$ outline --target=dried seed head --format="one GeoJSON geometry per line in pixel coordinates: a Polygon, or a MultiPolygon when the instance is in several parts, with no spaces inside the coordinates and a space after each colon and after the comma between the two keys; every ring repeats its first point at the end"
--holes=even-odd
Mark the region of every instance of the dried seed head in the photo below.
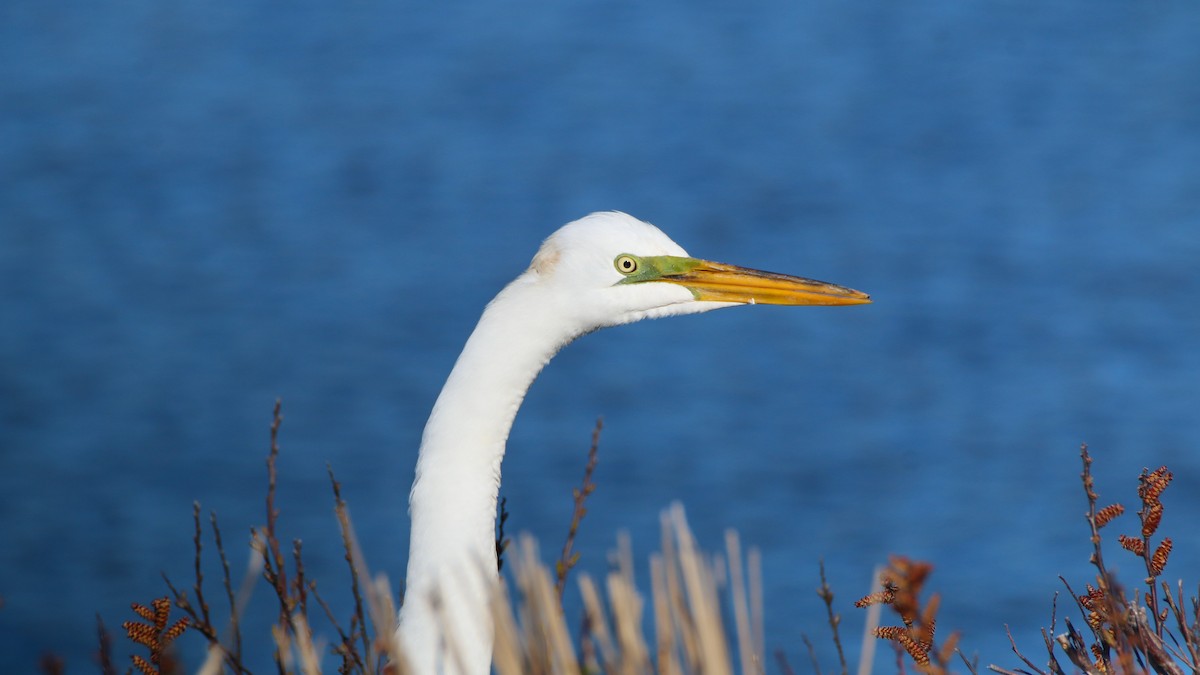
{"type": "Polygon", "coordinates": [[[930,618],[924,626],[919,635],[917,641],[924,651],[927,652],[932,648],[934,635],[936,628],[936,619],[930,618]]]}
{"type": "Polygon", "coordinates": [[[1100,589],[1093,586],[1090,583],[1086,585],[1087,594],[1078,597],[1080,604],[1088,610],[1095,610],[1104,597],[1104,592],[1100,589]]]}
{"type": "Polygon", "coordinates": [[[166,597],[162,597],[153,601],[154,613],[154,619],[155,627],[161,632],[165,626],[168,619],[171,605],[170,600],[166,597]]]}
{"type": "Polygon", "coordinates": [[[153,626],[138,622],[126,621],[122,625],[126,632],[129,639],[134,642],[152,649],[156,647],[158,643],[158,632],[153,626]]]}
{"type": "Polygon", "coordinates": [[[1097,529],[1102,528],[1113,519],[1124,513],[1124,505],[1117,503],[1105,507],[1097,512],[1095,516],[1095,525],[1097,529]]]}
{"type": "Polygon", "coordinates": [[[1143,512],[1142,523],[1143,521],[1142,531],[1143,537],[1147,538],[1153,535],[1160,524],[1163,512],[1162,502],[1154,501],[1149,503],[1143,512]]]}
{"type": "Polygon", "coordinates": [[[1118,535],[1118,541],[1122,547],[1140,557],[1145,555],[1145,547],[1144,540],[1131,537],[1124,535],[1118,535]]]}
{"type": "Polygon", "coordinates": [[[135,667],[144,675],[159,675],[159,671],[142,657],[137,655],[132,655],[131,659],[135,667]]]}
{"type": "Polygon", "coordinates": [[[1157,502],[1161,494],[1173,479],[1173,474],[1165,466],[1161,466],[1152,472],[1143,471],[1139,479],[1140,483],[1138,493],[1143,502],[1148,504],[1157,502]]]}
{"type": "Polygon", "coordinates": [[[1150,564],[1151,570],[1155,576],[1160,575],[1165,567],[1168,558],[1173,546],[1172,540],[1167,536],[1156,549],[1151,559],[1150,564]]]}
{"type": "Polygon", "coordinates": [[[869,594],[858,600],[854,604],[855,607],[862,608],[877,604],[891,604],[895,601],[896,595],[896,590],[893,586],[884,590],[869,594]]]}
{"type": "Polygon", "coordinates": [[[895,641],[901,645],[918,666],[928,665],[930,661],[927,648],[923,646],[914,640],[907,629],[896,626],[890,627],[880,627],[875,629],[874,633],[878,637],[895,641]]]}
{"type": "Polygon", "coordinates": [[[139,603],[135,602],[130,604],[132,609],[140,617],[148,621],[154,621],[155,616],[153,610],[139,603]]]}
{"type": "Polygon", "coordinates": [[[918,666],[928,666],[930,662],[928,651],[928,647],[916,643],[911,639],[906,636],[901,641],[902,644],[918,666]]]}
{"type": "Polygon", "coordinates": [[[898,626],[886,626],[882,627],[877,627],[874,631],[876,637],[893,640],[899,639],[900,636],[905,633],[906,629],[898,626]]]}
{"type": "Polygon", "coordinates": [[[184,633],[189,626],[190,622],[188,617],[183,617],[178,620],[168,629],[162,635],[161,640],[164,645],[168,644],[184,633]]]}

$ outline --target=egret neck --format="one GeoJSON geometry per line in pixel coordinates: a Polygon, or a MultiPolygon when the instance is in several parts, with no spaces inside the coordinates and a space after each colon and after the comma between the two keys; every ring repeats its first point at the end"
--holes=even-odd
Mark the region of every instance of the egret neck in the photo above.
{"type": "Polygon", "coordinates": [[[424,431],[414,484],[410,495],[411,533],[405,600],[400,617],[400,637],[416,673],[449,673],[460,672],[487,673],[491,658],[492,628],[487,604],[492,584],[496,583],[495,521],[502,461],[513,420],[530,385],[545,364],[561,347],[575,337],[562,312],[554,311],[552,295],[535,283],[533,268],[514,281],[488,305],[460,355],[435,404],[424,431]],[[440,623],[454,627],[449,645],[440,623]]]}
{"type": "Polygon", "coordinates": [[[823,282],[693,258],[656,227],[619,212],[596,213],[563,226],[543,242],[530,267],[489,303],[455,365],[433,409],[423,435],[410,502],[412,528],[405,598],[397,634],[416,675],[485,675],[489,672],[493,637],[488,600],[497,579],[494,532],[502,460],[512,423],[529,386],[548,360],[569,341],[591,330],[645,319],[696,313],[743,304],[810,305],[851,305],[871,302],[865,293],[823,282]]]}

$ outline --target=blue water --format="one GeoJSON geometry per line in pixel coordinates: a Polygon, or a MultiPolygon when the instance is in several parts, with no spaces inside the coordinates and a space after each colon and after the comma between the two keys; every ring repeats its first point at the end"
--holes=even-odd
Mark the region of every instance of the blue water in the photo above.
{"type": "MultiPolygon", "coordinates": [[[[324,469],[330,462],[343,483],[370,565],[400,578],[406,554],[406,495],[424,417],[480,309],[558,225],[593,210],[618,208],[658,224],[694,255],[829,280],[871,292],[877,304],[854,308],[747,308],[599,332],[564,350],[534,386],[514,428],[504,469],[511,524],[559,547],[595,417],[606,420],[596,489],[578,543],[584,570],[602,574],[617,529],[629,528],[639,560],[657,543],[658,510],[681,499],[703,544],[716,550],[727,526],[764,551],[769,641],[803,668],[802,631],[834,662],[815,585],[823,557],[853,644],[863,616],[848,603],[868,590],[871,569],[895,551],[934,561],[933,588],[944,594],[939,628],[963,630],[962,645],[984,661],[1012,665],[1004,625],[1036,657],[1060,573],[1080,586],[1090,577],[1077,447],[1091,443],[1102,497],[1132,506],[1138,470],[1167,463],[1175,472],[1162,528],[1177,539],[1167,577],[1198,581],[1200,498],[1200,4],[1184,2],[885,3],[852,1],[468,3],[437,10],[406,3],[128,2],[112,6],[15,0],[0,9],[0,566],[0,671],[30,671],[45,650],[63,655],[72,671],[89,670],[96,612],[115,630],[129,607],[164,593],[160,571],[190,586],[192,500],[218,512],[239,567],[246,528],[262,523],[267,426],[276,396],[285,402],[280,498],[285,538],[304,538],[308,572],[335,599],[345,579],[324,469]]],[[[1108,556],[1137,584],[1137,561],[1114,549],[1108,556]]],[[[254,611],[271,616],[263,587],[254,611]]]]}

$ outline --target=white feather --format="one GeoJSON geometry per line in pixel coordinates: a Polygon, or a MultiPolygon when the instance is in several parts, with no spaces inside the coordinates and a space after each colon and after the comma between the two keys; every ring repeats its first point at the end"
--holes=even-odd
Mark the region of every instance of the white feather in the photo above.
{"type": "Polygon", "coordinates": [[[596,213],[566,225],[546,239],[527,270],[512,282],[488,305],[458,359],[435,404],[424,431],[410,501],[412,523],[405,601],[399,617],[398,637],[418,675],[438,673],[480,675],[489,672],[493,632],[488,609],[489,586],[495,583],[496,556],[494,546],[496,507],[506,441],[517,410],[534,378],[554,354],[576,337],[597,329],[644,319],[706,311],[738,303],[700,302],[683,286],[663,283],[623,284],[613,262],[619,254],[688,256],[686,251],[653,226],[620,212],[596,213]],[[447,651],[437,612],[444,610],[462,666],[447,651]]]}

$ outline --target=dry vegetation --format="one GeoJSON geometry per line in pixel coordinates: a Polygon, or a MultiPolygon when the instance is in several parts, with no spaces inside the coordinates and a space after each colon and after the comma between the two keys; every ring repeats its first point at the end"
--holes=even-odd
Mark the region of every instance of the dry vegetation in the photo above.
{"type": "Polygon", "coordinates": [[[1169,537],[1156,538],[1164,511],[1160,498],[1174,477],[1166,467],[1141,471],[1137,493],[1140,503],[1138,530],[1136,535],[1118,534],[1116,539],[1123,549],[1144,561],[1146,575],[1142,582],[1146,587],[1130,594],[1103,562],[1101,530],[1125,512],[1125,507],[1117,502],[1098,509],[1099,499],[1091,472],[1092,460],[1085,445],[1081,453],[1083,465],[1082,480],[1088,506],[1086,517],[1093,549],[1090,561],[1097,571],[1094,583],[1087,583],[1083,594],[1076,593],[1064,578],[1063,583],[1074,600],[1087,628],[1085,633],[1064,616],[1065,630],[1058,634],[1054,615],[1049,630],[1042,629],[1047,659],[1043,666],[1037,665],[1014,644],[1013,651],[1029,669],[1006,669],[993,666],[994,671],[1007,675],[1011,673],[1061,674],[1066,672],[1059,656],[1064,656],[1072,669],[1092,674],[1155,672],[1164,675],[1179,675],[1200,670],[1200,603],[1196,595],[1188,596],[1181,580],[1173,587],[1161,578],[1174,543],[1169,537]]]}
{"type": "MultiPolygon", "coordinates": [[[[544,565],[533,540],[522,535],[514,548],[502,532],[508,514],[502,509],[496,543],[502,570],[507,557],[511,567],[492,604],[496,638],[494,669],[499,675],[644,674],[796,673],[781,650],[765,661],[760,558],[754,548],[744,554],[736,533],[728,531],[724,555],[701,552],[688,526],[681,506],[675,505],[663,514],[660,550],[649,559],[649,596],[638,590],[628,540],[620,542],[617,567],[602,580],[580,573],[576,583],[585,611],[581,621],[571,621],[561,609],[568,576],[579,559],[572,546],[592,490],[601,426],[596,424],[582,485],[574,491],[571,526],[557,562],[544,565]]],[[[405,675],[405,658],[392,636],[396,602],[387,578],[368,572],[337,482],[330,470],[331,489],[349,571],[352,612],[340,620],[306,574],[299,540],[285,552],[277,537],[276,474],[281,416],[277,403],[271,427],[265,526],[251,530],[252,565],[235,584],[215,513],[209,519],[209,534],[222,571],[218,592],[205,585],[202,561],[206,541],[199,504],[194,508],[194,581],[185,589],[166,579],[170,595],[132,608],[139,619],[122,624],[134,650],[124,671],[153,675],[191,671],[206,673],[250,673],[243,651],[244,640],[274,644],[274,672],[311,674],[323,672],[405,675]],[[247,626],[241,621],[252,587],[262,580],[272,590],[279,609],[273,626],[247,626]],[[173,657],[172,643],[192,633],[207,644],[205,661],[186,667],[173,657]],[[220,612],[209,604],[213,592],[220,596],[220,612]],[[314,630],[312,617],[328,629],[314,630]],[[183,614],[172,620],[172,607],[183,614]]],[[[1122,553],[1143,559],[1147,575],[1132,594],[1105,568],[1101,532],[1125,511],[1120,503],[1100,507],[1090,469],[1091,459],[1085,446],[1081,453],[1095,578],[1079,594],[1063,579],[1082,620],[1082,627],[1052,611],[1049,629],[1043,629],[1045,660],[1040,665],[1012,644],[1020,667],[988,666],[1001,675],[1064,675],[1069,671],[1098,675],[1151,672],[1167,675],[1200,672],[1200,604],[1179,582],[1173,587],[1161,578],[1174,542],[1157,534],[1164,510],[1160,498],[1173,476],[1165,467],[1141,473],[1137,494],[1141,506],[1135,533],[1115,536],[1122,553]]],[[[895,671],[941,674],[957,670],[978,675],[978,666],[959,651],[957,633],[936,642],[938,594],[921,599],[933,566],[896,555],[878,575],[875,588],[854,605],[866,609],[869,631],[893,647],[895,671]],[[883,608],[897,616],[897,625],[880,625],[883,608]]],[[[850,673],[838,628],[841,620],[822,569],[818,593],[825,604],[841,675],[850,673]]],[[[109,631],[99,622],[99,663],[102,673],[118,673],[109,631]]],[[[875,639],[860,644],[858,674],[873,670],[875,639]]],[[[43,672],[62,672],[62,662],[49,656],[41,663],[43,672]]],[[[814,674],[823,672],[811,642],[805,635],[814,674]]]]}

